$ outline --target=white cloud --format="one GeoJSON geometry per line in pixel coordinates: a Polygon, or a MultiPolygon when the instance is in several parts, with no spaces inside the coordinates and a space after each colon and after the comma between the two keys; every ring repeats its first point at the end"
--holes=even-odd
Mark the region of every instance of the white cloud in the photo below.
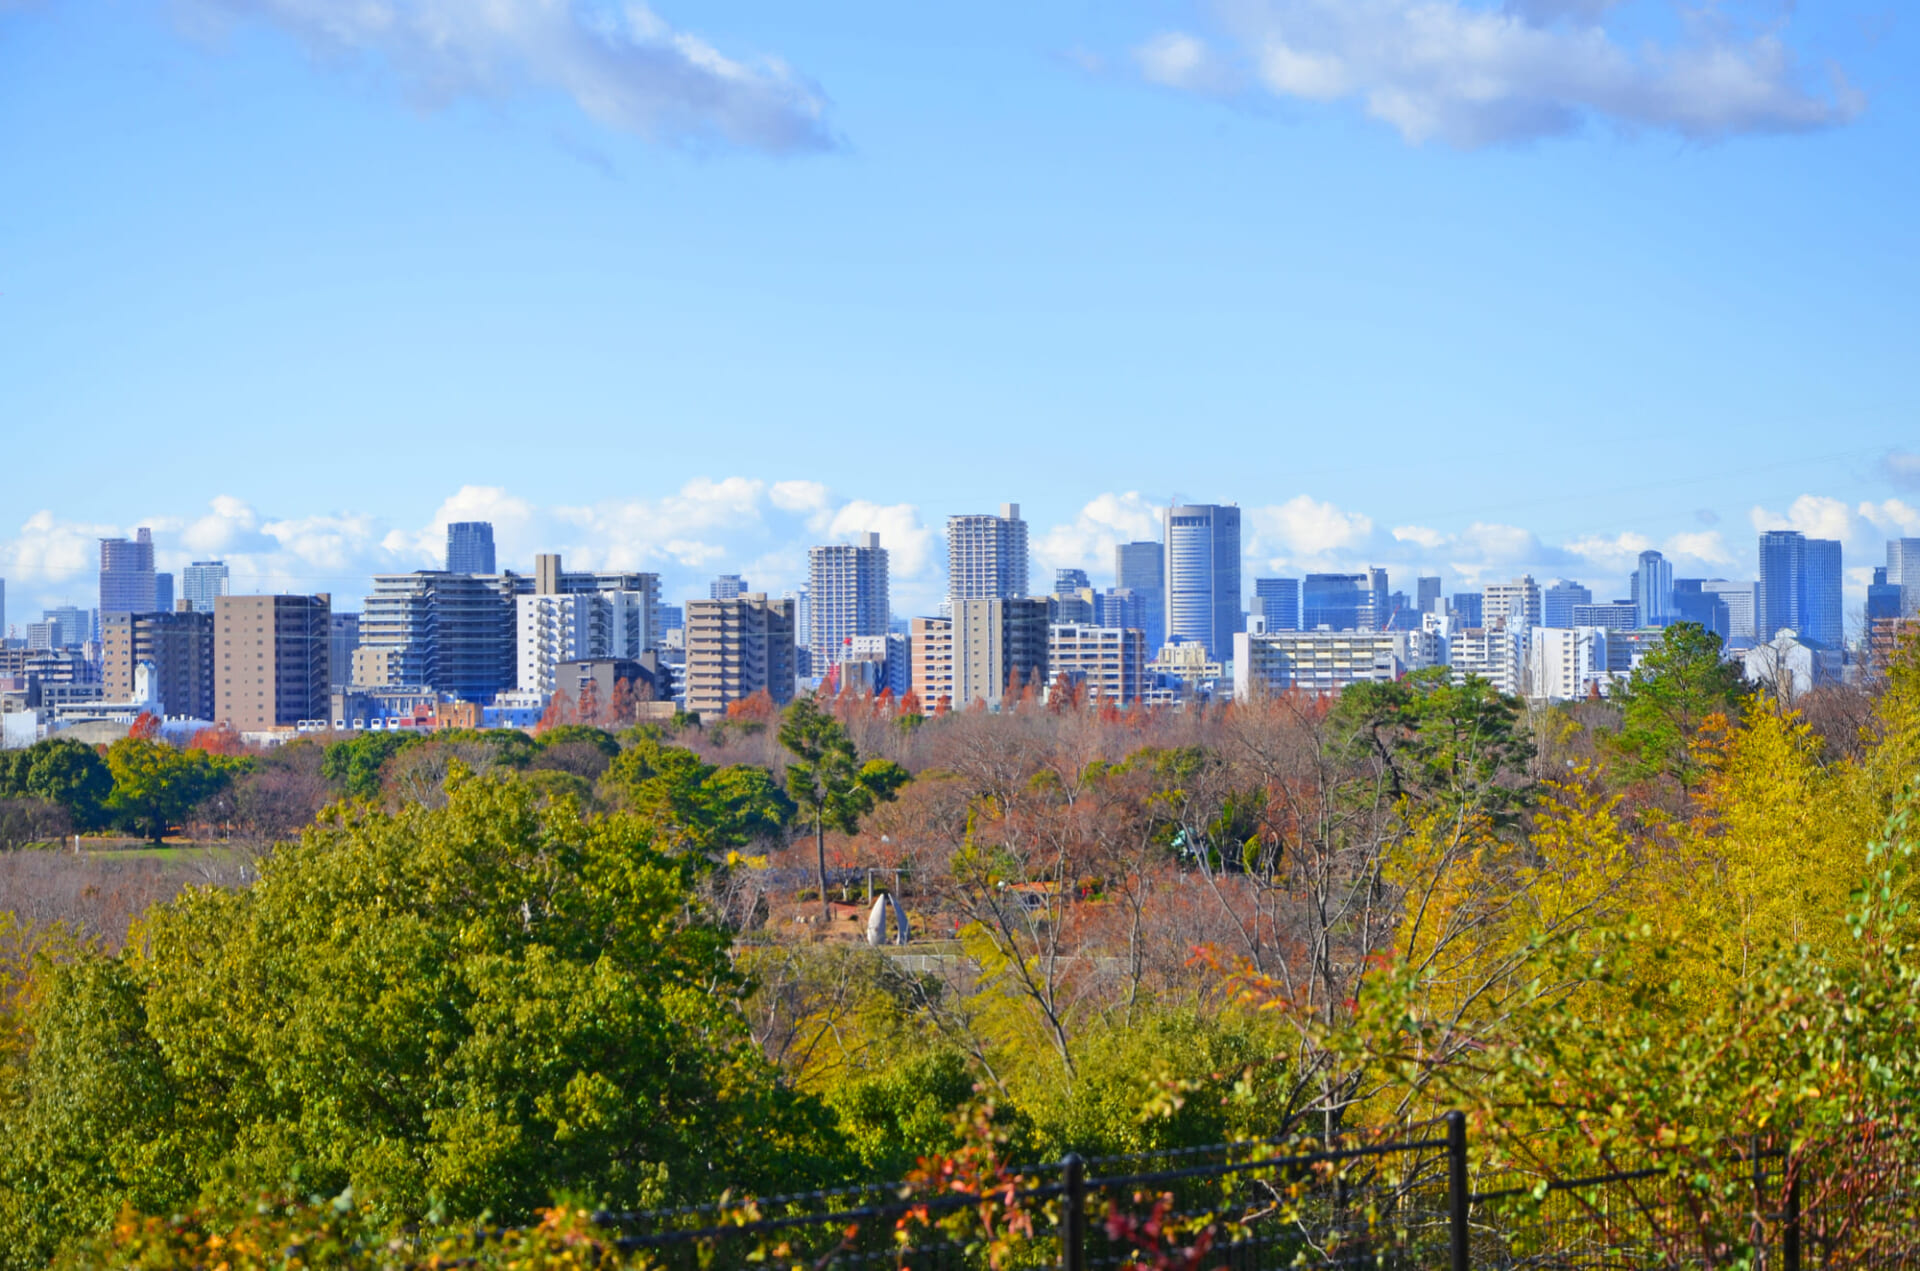
{"type": "Polygon", "coordinates": [[[798,512],[818,511],[827,507],[830,501],[830,493],[827,487],[818,482],[802,480],[789,480],[774,483],[769,490],[770,499],[775,507],[785,511],[798,512]]]}
{"type": "Polygon", "coordinates": [[[1666,540],[1663,549],[1667,556],[1694,560],[1716,566],[1730,566],[1735,563],[1719,531],[1679,532],[1666,540]]]}
{"type": "Polygon", "coordinates": [[[675,29],[637,0],[616,6],[555,0],[229,0],[192,0],[191,13],[204,25],[222,25],[234,19],[259,19],[291,33],[331,63],[371,59],[417,101],[437,105],[467,96],[496,99],[525,91],[561,93],[592,119],[608,127],[676,145],[719,141],[775,152],[822,150],[834,145],[820,91],[777,58],[733,59],[691,33],[675,29]]]}
{"type": "MultiPolygon", "coordinates": [[[[1436,139],[1462,148],[1527,140],[1574,131],[1591,118],[1698,139],[1815,129],[1847,122],[1864,108],[1860,95],[1837,76],[1823,89],[1810,88],[1782,38],[1783,20],[1758,34],[1743,36],[1728,22],[1681,22],[1686,34],[1670,43],[1621,37],[1607,28],[1610,0],[1513,0],[1503,8],[1484,8],[1461,0],[1222,0],[1219,9],[1224,30],[1263,89],[1277,97],[1319,102],[1352,100],[1414,144],[1436,139]]],[[[1215,94],[1234,79],[1234,59],[1217,53],[1200,37],[1178,31],[1159,34],[1135,52],[1142,76],[1160,85],[1215,94]]]]}
{"type": "Polygon", "coordinates": [[[884,506],[856,499],[846,504],[833,514],[825,529],[830,540],[844,541],[859,533],[879,532],[882,547],[887,548],[890,580],[918,578],[926,573],[933,562],[936,535],[921,523],[918,509],[909,503],[884,506]]]}
{"type": "Polygon", "coordinates": [[[1880,503],[1864,502],[1858,506],[1858,514],[1884,533],[1893,536],[1913,537],[1920,536],[1920,510],[1898,499],[1888,499],[1880,503]]]}
{"type": "Polygon", "coordinates": [[[1757,506],[1750,510],[1750,520],[1756,533],[1774,530],[1796,530],[1809,537],[1844,541],[1851,536],[1853,525],[1851,511],[1844,501],[1824,496],[1802,495],[1782,514],[1757,506]]]}
{"type": "Polygon", "coordinates": [[[1036,590],[1051,588],[1052,571],[1063,568],[1082,568],[1093,574],[1111,574],[1114,562],[1114,547],[1123,542],[1154,540],[1161,538],[1160,511],[1139,492],[1109,493],[1099,495],[1085,505],[1072,523],[1054,526],[1030,541],[1030,547],[1037,568],[1029,583],[1036,590]]]}
{"type": "Polygon", "coordinates": [[[1317,501],[1304,494],[1277,506],[1250,508],[1245,518],[1253,527],[1251,555],[1272,557],[1272,566],[1323,562],[1340,555],[1354,553],[1368,544],[1373,534],[1373,522],[1366,514],[1345,511],[1328,502],[1317,501]]]}
{"type": "Polygon", "coordinates": [[[1567,551],[1610,573],[1623,575],[1636,567],[1639,553],[1654,548],[1654,542],[1643,534],[1624,532],[1612,536],[1594,535],[1583,536],[1570,541],[1564,546],[1567,551]]]}
{"type": "Polygon", "coordinates": [[[1134,60],[1143,78],[1152,83],[1176,89],[1207,94],[1221,94],[1234,91],[1237,86],[1237,77],[1230,66],[1214,53],[1205,41],[1184,32],[1163,32],[1150,38],[1133,50],[1134,60]]]}
{"type": "Polygon", "coordinates": [[[1449,536],[1430,528],[1418,526],[1403,526],[1394,528],[1392,535],[1396,541],[1412,543],[1419,547],[1431,551],[1439,549],[1450,541],[1449,536]]]}

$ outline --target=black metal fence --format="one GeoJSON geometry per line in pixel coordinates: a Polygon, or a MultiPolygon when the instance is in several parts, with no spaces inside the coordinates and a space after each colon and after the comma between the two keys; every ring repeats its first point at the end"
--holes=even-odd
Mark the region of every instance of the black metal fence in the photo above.
{"type": "Polygon", "coordinates": [[[1016,1168],[965,1158],[912,1181],[600,1217],[636,1264],[672,1271],[852,1271],[864,1267],[924,1271],[1058,1267],[1068,1271],[1263,1271],[1270,1269],[1543,1268],[1739,1267],[1752,1271],[1920,1264],[1920,1241],[1907,1232],[1914,1212],[1893,1152],[1877,1163],[1863,1157],[1860,1142],[1822,1149],[1756,1142],[1571,1179],[1518,1170],[1474,1176],[1464,1117],[1453,1115],[1304,1151],[1298,1139],[1220,1145],[1016,1168]]]}

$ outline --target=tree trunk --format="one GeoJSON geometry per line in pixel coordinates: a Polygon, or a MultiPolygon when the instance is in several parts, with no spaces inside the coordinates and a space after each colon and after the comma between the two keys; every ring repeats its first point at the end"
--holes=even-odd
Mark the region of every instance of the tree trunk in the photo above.
{"type": "Polygon", "coordinates": [[[824,818],[820,817],[816,819],[816,841],[818,874],[823,921],[830,924],[831,913],[827,892],[827,881],[824,848],[824,818]]]}

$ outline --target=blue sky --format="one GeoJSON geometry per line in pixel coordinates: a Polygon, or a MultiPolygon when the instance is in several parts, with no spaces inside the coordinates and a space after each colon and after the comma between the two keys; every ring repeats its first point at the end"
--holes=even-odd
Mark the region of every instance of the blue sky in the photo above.
{"type": "Polygon", "coordinates": [[[1920,163],[1916,20],[1893,5],[1575,0],[1178,0],[966,6],[657,0],[653,8],[578,0],[0,0],[0,569],[16,625],[56,599],[91,602],[94,535],[153,524],[165,564],[223,554],[242,588],[331,589],[350,605],[370,572],[430,564],[446,519],[495,518],[508,565],[557,548],[576,563],[659,569],[676,597],[724,570],[777,590],[802,580],[805,545],[875,528],[895,554],[895,609],[924,612],[940,591],[944,517],[1020,501],[1034,529],[1036,577],[1067,563],[1109,573],[1112,541],[1152,532],[1151,508],[1174,495],[1246,507],[1251,577],[1381,563],[1400,581],[1440,571],[1453,589],[1530,570],[1617,592],[1640,546],[1667,548],[1682,575],[1751,577],[1756,526],[1790,525],[1845,538],[1856,596],[1888,533],[1919,534],[1920,163]]]}

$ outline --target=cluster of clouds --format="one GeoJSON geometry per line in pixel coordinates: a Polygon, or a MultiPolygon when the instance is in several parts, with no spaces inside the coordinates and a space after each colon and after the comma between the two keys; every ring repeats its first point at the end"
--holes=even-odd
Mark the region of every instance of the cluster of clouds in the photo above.
{"type": "MultiPolygon", "coordinates": [[[[1148,35],[1131,50],[1131,69],[1146,82],[1212,99],[1354,105],[1416,144],[1432,140],[1466,148],[1567,134],[1598,120],[1627,131],[1661,131],[1697,140],[1818,129],[1846,123],[1864,109],[1864,98],[1833,65],[1815,73],[1802,66],[1786,39],[1792,7],[1767,0],[1653,0],[1630,6],[1619,0],[1196,0],[1204,33],[1175,28],[1148,35]]],[[[174,7],[190,29],[216,37],[235,25],[265,25],[296,37],[323,64],[371,74],[422,106],[539,94],[564,98],[598,126],[683,148],[728,145],[780,155],[837,149],[823,90],[777,55],[731,55],[634,0],[182,0],[174,7]]],[[[1108,59],[1077,49],[1068,60],[1095,70],[1108,59]]],[[[571,141],[566,146],[603,165],[598,154],[571,141]]],[[[31,0],[0,0],[1,13],[31,0]]]]}
{"type": "MultiPolygon", "coordinates": [[[[359,511],[277,518],[232,495],[215,498],[198,515],[152,515],[126,525],[62,520],[49,510],[37,511],[0,543],[0,578],[7,580],[13,623],[31,620],[37,604],[93,603],[98,540],[148,526],[155,532],[159,568],[177,572],[194,559],[224,559],[238,592],[332,592],[346,608],[366,592],[371,574],[440,566],[449,522],[491,521],[501,567],[529,570],[535,553],[560,551],[570,568],[659,571],[669,600],[702,594],[715,573],[742,573],[755,589],[778,593],[806,582],[807,547],[877,531],[890,556],[893,606],[901,614],[932,612],[945,590],[945,548],[941,522],[910,503],[883,503],[843,495],[809,480],[768,481],[739,477],[696,479],[658,497],[543,506],[497,486],[466,486],[454,492],[421,524],[401,526],[359,511]]],[[[1575,577],[1604,594],[1622,593],[1640,551],[1661,549],[1681,576],[1752,577],[1755,533],[1781,527],[1843,542],[1856,602],[1889,537],[1920,537],[1920,503],[1897,497],[1855,503],[1808,493],[1781,508],[1754,506],[1746,513],[1751,533],[1698,523],[1660,537],[1632,530],[1584,534],[1553,542],[1524,527],[1484,521],[1458,528],[1378,523],[1367,513],[1303,494],[1279,503],[1243,508],[1243,578],[1249,591],[1253,577],[1387,567],[1400,587],[1417,574],[1439,574],[1452,591],[1529,573],[1541,580],[1575,577]]],[[[1101,493],[1064,522],[1031,525],[1032,589],[1047,591],[1057,568],[1081,568],[1103,587],[1111,580],[1116,544],[1160,537],[1160,510],[1138,491],[1101,493]]],[[[1881,466],[1896,488],[1920,488],[1920,464],[1896,451],[1881,466]]]]}
{"type": "Polygon", "coordinates": [[[1776,6],[1753,28],[1742,28],[1723,5],[1662,4],[1680,34],[1667,39],[1627,36],[1619,0],[1508,0],[1504,3],[1471,3],[1467,0],[1216,0],[1210,38],[1185,30],[1162,30],[1133,49],[1134,68],[1148,83],[1208,97],[1243,100],[1262,96],[1299,103],[1353,103],[1415,144],[1434,140],[1465,149],[1572,133],[1597,119],[1629,131],[1654,130],[1706,141],[1744,134],[1806,131],[1846,123],[1864,108],[1864,98],[1832,67],[1819,82],[1802,68],[1782,36],[1788,21],[1776,6]]]}
{"type": "Polygon", "coordinates": [[[526,93],[560,94],[598,125],[666,144],[697,147],[720,143],[778,153],[826,150],[837,144],[825,120],[826,102],[820,90],[778,57],[730,57],[699,36],[673,26],[639,0],[615,4],[582,0],[189,0],[183,10],[200,30],[215,32],[237,23],[262,23],[294,35],[323,62],[373,71],[423,106],[438,106],[463,98],[499,100],[526,93]]]}

